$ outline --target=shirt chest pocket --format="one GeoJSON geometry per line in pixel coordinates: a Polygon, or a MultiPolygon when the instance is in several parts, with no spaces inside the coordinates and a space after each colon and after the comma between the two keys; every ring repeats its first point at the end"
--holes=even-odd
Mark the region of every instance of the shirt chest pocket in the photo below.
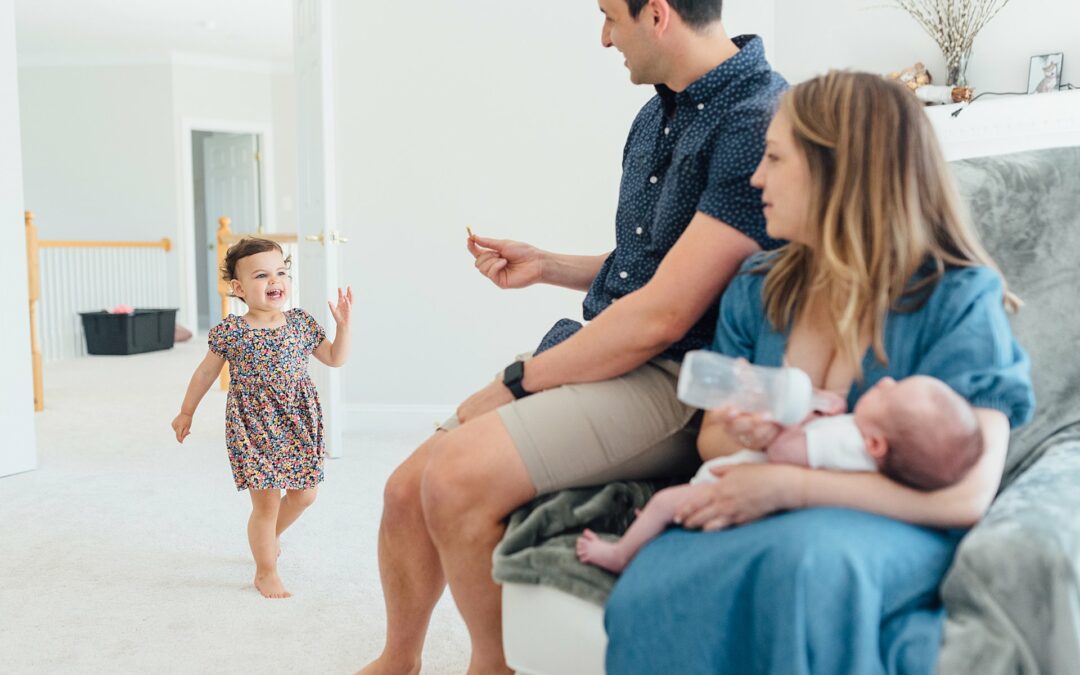
{"type": "Polygon", "coordinates": [[[659,214],[663,214],[671,222],[681,224],[678,235],[693,216],[703,191],[706,175],[698,157],[691,154],[683,154],[674,158],[665,178],[657,209],[659,214]]]}

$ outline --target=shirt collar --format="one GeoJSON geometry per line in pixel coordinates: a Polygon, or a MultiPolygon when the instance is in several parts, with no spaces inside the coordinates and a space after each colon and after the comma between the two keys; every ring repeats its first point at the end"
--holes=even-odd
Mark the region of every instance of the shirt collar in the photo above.
{"type": "Polygon", "coordinates": [[[736,54],[729,58],[688,86],[684,91],[676,93],[663,83],[655,86],[666,114],[671,115],[677,107],[706,103],[725,89],[728,84],[742,78],[747,74],[759,71],[763,68],[768,69],[768,64],[765,58],[763,42],[761,38],[755,35],[740,35],[731,40],[740,49],[736,54]]]}

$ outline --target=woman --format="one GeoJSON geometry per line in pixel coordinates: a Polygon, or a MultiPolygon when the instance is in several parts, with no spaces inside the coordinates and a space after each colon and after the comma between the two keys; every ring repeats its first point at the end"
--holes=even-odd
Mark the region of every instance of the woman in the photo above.
{"type": "MultiPolygon", "coordinates": [[[[680,514],[685,530],[671,530],[641,551],[614,589],[606,611],[609,673],[932,673],[944,620],[937,589],[964,529],[975,524],[990,505],[1001,479],[1010,429],[1029,420],[1034,404],[1026,355],[1014,341],[1004,311],[1017,303],[963,216],[933,132],[917,100],[897,84],[868,74],[834,72],[794,87],[783,100],[766,138],[766,153],[752,180],[763,192],[769,235],[792,242],[779,250],[750,258],[722,298],[714,350],[767,366],[796,365],[810,375],[815,386],[844,394],[851,410],[859,397],[882,378],[926,374],[942,379],[974,406],[984,437],[984,456],[958,484],[933,492],[918,492],[873,473],[844,473],[768,464],[717,469],[718,482],[702,486],[680,514]]],[[[715,410],[705,417],[699,444],[762,448],[778,433],[775,425],[750,415],[715,410]]]]}

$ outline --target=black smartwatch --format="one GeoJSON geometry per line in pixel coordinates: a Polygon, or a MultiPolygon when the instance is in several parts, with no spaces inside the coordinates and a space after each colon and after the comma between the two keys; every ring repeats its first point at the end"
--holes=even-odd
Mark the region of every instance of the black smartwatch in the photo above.
{"type": "Polygon", "coordinates": [[[522,382],[524,375],[524,362],[520,361],[515,361],[504,369],[503,376],[503,383],[511,392],[515,399],[521,399],[532,394],[523,387],[522,382]]]}

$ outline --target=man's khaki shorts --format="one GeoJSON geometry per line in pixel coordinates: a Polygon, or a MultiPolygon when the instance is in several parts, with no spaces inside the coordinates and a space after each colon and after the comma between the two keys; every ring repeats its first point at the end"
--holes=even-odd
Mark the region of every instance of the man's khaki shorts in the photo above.
{"type": "MultiPolygon", "coordinates": [[[[600,484],[625,479],[689,478],[701,463],[696,450],[696,440],[700,419],[696,410],[680,402],[675,395],[680,364],[666,359],[655,359],[624,375],[601,382],[567,385],[544,391],[504,405],[497,410],[521,457],[539,495],[566,488],[600,484]]],[[[460,425],[455,415],[439,428],[448,431],[460,425]]]]}

